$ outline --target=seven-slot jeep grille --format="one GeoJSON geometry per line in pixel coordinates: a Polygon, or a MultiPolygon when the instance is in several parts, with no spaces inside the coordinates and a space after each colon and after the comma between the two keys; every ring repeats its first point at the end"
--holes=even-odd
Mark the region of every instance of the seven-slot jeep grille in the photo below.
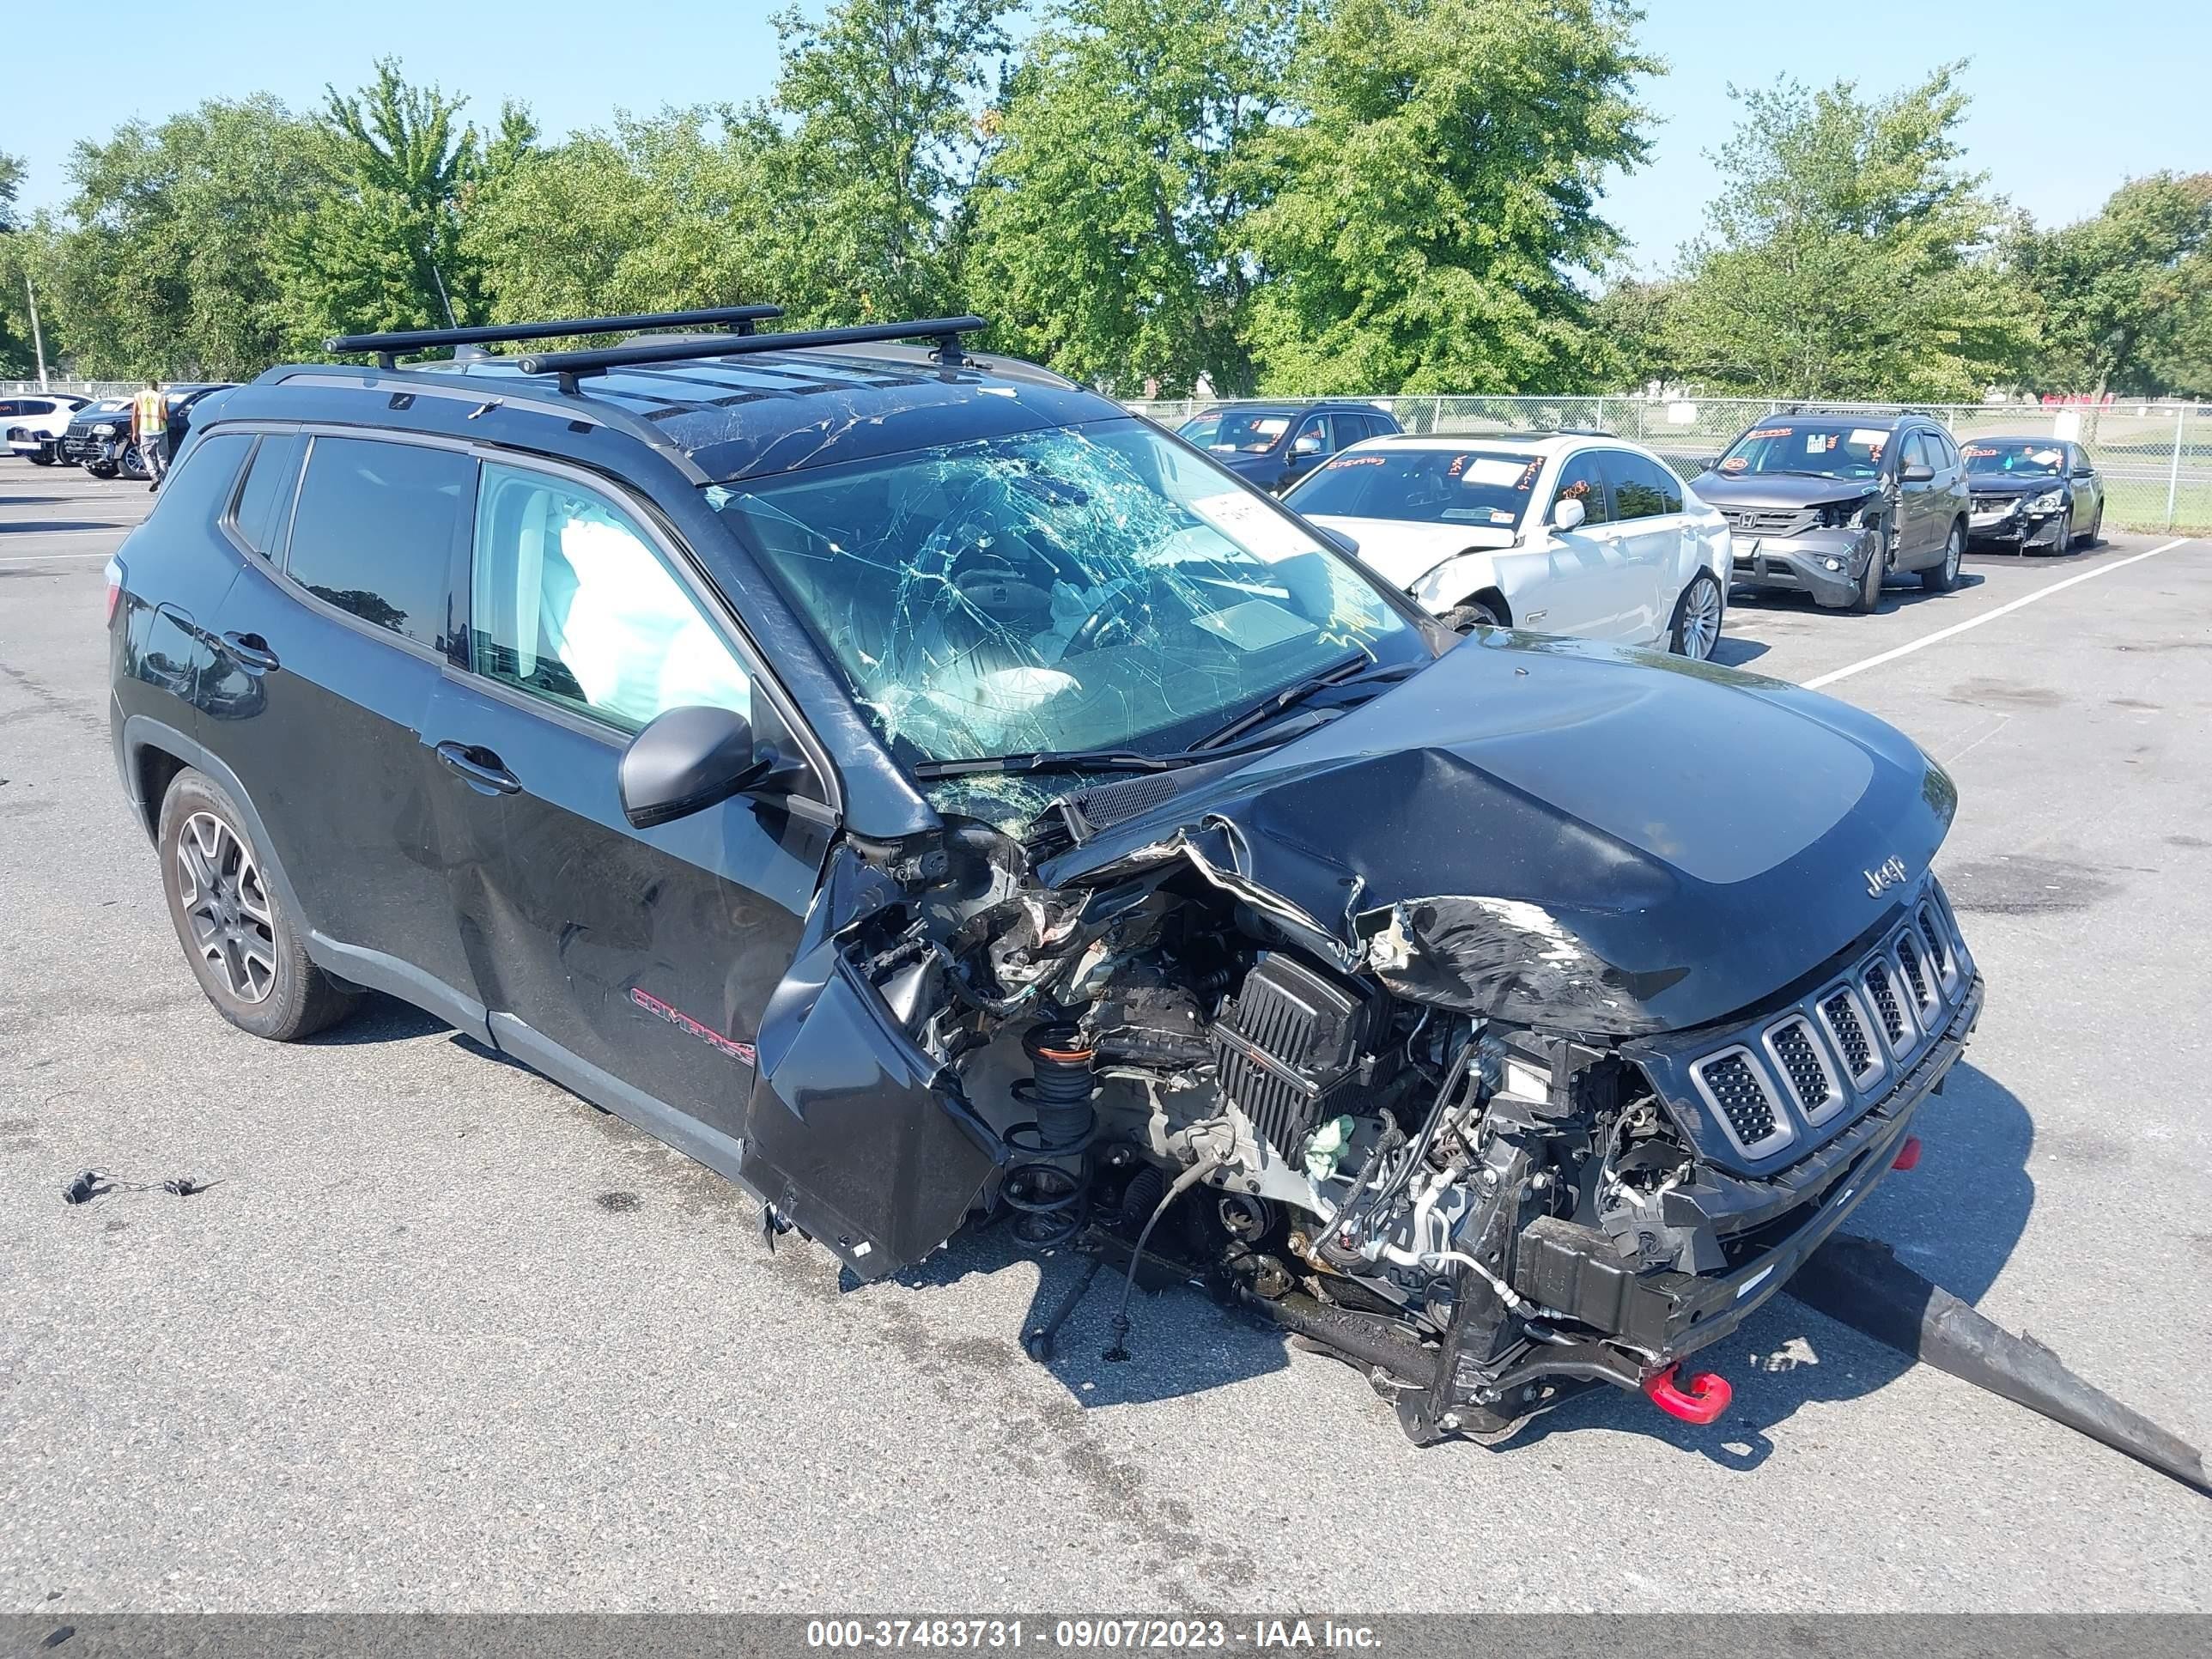
{"type": "Polygon", "coordinates": [[[1717,1152],[1716,1134],[1742,1158],[1762,1162],[1828,1137],[1901,1083],[1939,1036],[1951,1030],[1972,982],[1973,964],[1933,883],[1888,933],[1804,1000],[1703,1050],[1682,1045],[1662,1048],[1647,1067],[1661,1091],[1691,1111],[1689,1127],[1717,1152]]]}

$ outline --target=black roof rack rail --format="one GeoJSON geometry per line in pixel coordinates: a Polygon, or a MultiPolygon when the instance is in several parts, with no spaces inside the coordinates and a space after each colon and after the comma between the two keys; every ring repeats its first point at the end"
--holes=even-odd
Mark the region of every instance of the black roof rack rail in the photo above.
{"type": "Polygon", "coordinates": [[[519,359],[520,370],[526,374],[555,374],[563,392],[575,393],[579,377],[623,367],[825,346],[933,338],[938,342],[935,361],[947,368],[961,368],[966,362],[958,337],[988,327],[986,319],[971,314],[957,317],[746,336],[727,341],[641,343],[602,349],[526,355],[519,359]]]}
{"type": "Polygon", "coordinates": [[[751,335],[755,323],[783,316],[780,305],[751,306],[505,325],[492,325],[332,337],[324,341],[325,349],[333,354],[374,353],[382,369],[395,369],[397,354],[404,351],[685,326],[730,326],[738,336],[751,335]]]}

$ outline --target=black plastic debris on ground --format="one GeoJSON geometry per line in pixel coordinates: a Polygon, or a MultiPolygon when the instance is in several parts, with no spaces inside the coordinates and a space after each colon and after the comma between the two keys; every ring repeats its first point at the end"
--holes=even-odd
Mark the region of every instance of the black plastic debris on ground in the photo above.
{"type": "Polygon", "coordinates": [[[1887,1346],[2034,1411],[2212,1495],[2201,1452],[2072,1373],[2052,1351],[2027,1336],[2015,1336],[1898,1261],[1887,1243],[1838,1233],[1816,1251],[1788,1286],[1790,1293],[1813,1308],[1887,1346]]]}

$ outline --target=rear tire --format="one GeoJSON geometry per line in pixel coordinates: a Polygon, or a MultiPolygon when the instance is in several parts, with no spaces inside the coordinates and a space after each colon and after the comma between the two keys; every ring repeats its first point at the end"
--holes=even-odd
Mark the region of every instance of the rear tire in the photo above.
{"type": "Polygon", "coordinates": [[[1485,600],[1470,599],[1446,611],[1441,618],[1444,625],[1464,635],[1476,627],[1500,627],[1507,625],[1495,605],[1485,600]]]}
{"type": "Polygon", "coordinates": [[[36,466],[50,466],[55,465],[55,457],[48,453],[41,452],[30,453],[27,458],[36,466]]]}
{"type": "Polygon", "coordinates": [[[1966,533],[1955,520],[1948,531],[1942,562],[1921,573],[1921,586],[1932,592],[1950,592],[1959,586],[1966,533]]]}
{"type": "Polygon", "coordinates": [[[1721,636],[1726,600],[1718,583],[1709,571],[1700,571],[1677,599],[1669,634],[1669,648],[1674,653],[1692,660],[1710,660],[1721,636]]]}
{"type": "Polygon", "coordinates": [[[2075,545],[2092,549],[2100,544],[2103,504],[2100,500],[2088,528],[2082,536],[2075,539],[2075,545]]]}
{"type": "Polygon", "coordinates": [[[187,767],[179,771],[163,798],[157,837],[164,890],[171,918],[194,976],[218,1013],[244,1031],[274,1041],[295,1041],[325,1029],[354,1012],[361,994],[341,988],[307,957],[302,928],[264,875],[267,854],[255,845],[244,815],[227,792],[204,774],[187,767]]]}

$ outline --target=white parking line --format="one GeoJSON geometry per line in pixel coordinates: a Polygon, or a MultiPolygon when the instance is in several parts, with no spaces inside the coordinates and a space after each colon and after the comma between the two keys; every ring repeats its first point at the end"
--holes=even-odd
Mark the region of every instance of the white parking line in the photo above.
{"type": "Polygon", "coordinates": [[[49,555],[14,557],[0,557],[0,564],[27,564],[43,563],[75,559],[104,558],[108,556],[102,550],[58,553],[49,555]]]}
{"type": "Polygon", "coordinates": [[[1874,667],[1880,666],[2004,616],[2063,590],[2189,544],[2194,538],[2181,538],[2147,550],[2072,575],[1991,610],[1875,655],[1803,682],[1804,689],[1819,689],[1874,667]]]}

